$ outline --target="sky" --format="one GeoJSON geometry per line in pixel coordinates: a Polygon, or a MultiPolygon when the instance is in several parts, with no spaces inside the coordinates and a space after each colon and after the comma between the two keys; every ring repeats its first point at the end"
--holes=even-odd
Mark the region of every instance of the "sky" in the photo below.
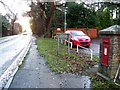
{"type": "MultiPolygon", "coordinates": [[[[2,0],[14,13],[18,13],[18,17],[21,17],[22,13],[26,11],[26,10],[30,10],[30,9],[26,1],[28,0],[2,0]]],[[[1,13],[4,15],[8,12],[8,9],[5,9],[3,5],[0,3],[0,9],[1,7],[0,12],[1,13]]]]}
{"type": "MultiPolygon", "coordinates": [[[[29,0],[2,0],[14,13],[18,13],[18,18],[22,18],[22,13],[26,11],[29,11],[30,10],[30,6],[29,8],[27,1],[31,1],[29,0]]],[[[88,3],[96,2],[101,1],[112,1],[110,0],[55,0],[57,1],[61,1],[62,2],[66,1],[70,2],[68,1],[72,2],[70,1],[75,1],[79,2],[80,1],[88,3]]],[[[8,10],[4,8],[4,7],[0,2],[0,14],[1,12],[4,16],[8,11],[8,10]]],[[[42,1],[53,1],[51,0],[39,0],[42,1]]],[[[120,1],[120,0],[111,0],[114,1],[120,1]]],[[[33,0],[33,1],[34,1],[35,0],[33,0]]]]}
{"type": "MultiPolygon", "coordinates": [[[[23,27],[24,29],[28,29],[29,27],[29,22],[30,18],[28,17],[24,17],[21,15],[25,12],[30,10],[30,7],[28,5],[27,0],[2,0],[10,9],[14,14],[18,13],[17,16],[18,19],[17,19],[16,23],[20,23],[23,27]]],[[[0,3],[0,13],[3,15],[7,15],[5,14],[10,13],[8,9],[6,8],[0,3]]]]}

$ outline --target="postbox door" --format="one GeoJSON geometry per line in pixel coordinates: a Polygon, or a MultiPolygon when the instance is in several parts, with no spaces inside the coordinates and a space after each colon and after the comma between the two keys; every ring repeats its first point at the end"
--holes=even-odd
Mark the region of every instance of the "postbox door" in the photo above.
{"type": "Polygon", "coordinates": [[[110,47],[110,38],[103,38],[102,41],[102,62],[101,60],[102,65],[107,66],[108,66],[109,55],[110,47]]]}

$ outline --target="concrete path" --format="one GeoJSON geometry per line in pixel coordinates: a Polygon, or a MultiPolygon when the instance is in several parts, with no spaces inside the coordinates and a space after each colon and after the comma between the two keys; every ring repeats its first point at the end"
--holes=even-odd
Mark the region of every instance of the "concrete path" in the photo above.
{"type": "Polygon", "coordinates": [[[44,57],[41,57],[38,53],[37,49],[36,49],[37,47],[35,43],[35,39],[33,36],[32,40],[32,44],[29,52],[24,63],[20,68],[16,74],[14,78],[12,84],[11,82],[10,88],[89,88],[90,86],[90,81],[88,76],[82,76],[70,74],[56,74],[53,72],[51,72],[50,68],[46,65],[44,57]]]}

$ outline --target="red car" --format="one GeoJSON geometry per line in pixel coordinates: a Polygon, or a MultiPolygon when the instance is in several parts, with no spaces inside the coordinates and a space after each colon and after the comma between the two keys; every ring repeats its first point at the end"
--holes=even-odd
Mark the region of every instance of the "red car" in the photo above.
{"type": "MultiPolygon", "coordinates": [[[[73,46],[77,46],[78,45],[88,47],[90,47],[91,40],[89,36],[88,36],[84,33],[81,31],[69,30],[71,31],[67,31],[64,33],[69,34],[70,34],[70,42],[74,43],[73,44],[73,46]]],[[[68,42],[67,39],[66,42],[68,42]]]]}

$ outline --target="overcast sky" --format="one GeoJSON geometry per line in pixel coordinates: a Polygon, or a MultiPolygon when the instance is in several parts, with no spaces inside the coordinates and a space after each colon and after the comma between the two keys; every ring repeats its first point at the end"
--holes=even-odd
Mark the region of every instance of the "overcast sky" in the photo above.
{"type": "MultiPolygon", "coordinates": [[[[18,18],[20,18],[23,12],[24,12],[30,9],[28,5],[27,4],[26,0],[2,0],[15,14],[18,13],[18,18]]],[[[9,12],[10,13],[8,9],[6,8],[5,10],[5,8],[0,2],[0,13],[2,13],[4,15],[9,12]]]]}
{"type": "MultiPolygon", "coordinates": [[[[8,7],[9,5],[9,7],[14,13],[18,13],[19,18],[24,11],[25,13],[25,11],[30,9],[28,6],[28,5],[27,1],[31,1],[29,0],[2,0],[8,7]]],[[[62,2],[66,1],[68,2],[72,2],[79,1],[77,2],[81,1],[79,2],[83,1],[82,2],[90,3],[104,1],[115,1],[120,2],[120,0],[55,0],[57,1],[61,1],[62,2]]],[[[8,11],[8,10],[4,8],[2,4],[0,2],[0,14],[1,12],[4,16],[8,11]]],[[[39,0],[41,1],[45,1],[43,2],[49,1],[53,1],[51,0],[39,0]]],[[[34,1],[35,0],[33,0],[33,1],[34,1]]]]}
{"type": "MultiPolygon", "coordinates": [[[[2,0],[10,9],[14,14],[18,13],[17,18],[18,18],[16,22],[16,23],[20,23],[23,27],[24,30],[28,29],[27,30],[29,29],[29,22],[30,18],[28,17],[24,17],[22,16],[23,12],[29,11],[30,9],[27,2],[26,1],[28,0],[2,0]]],[[[6,15],[6,13],[10,13],[8,9],[6,8],[0,3],[0,12],[2,15],[6,15]]]]}

